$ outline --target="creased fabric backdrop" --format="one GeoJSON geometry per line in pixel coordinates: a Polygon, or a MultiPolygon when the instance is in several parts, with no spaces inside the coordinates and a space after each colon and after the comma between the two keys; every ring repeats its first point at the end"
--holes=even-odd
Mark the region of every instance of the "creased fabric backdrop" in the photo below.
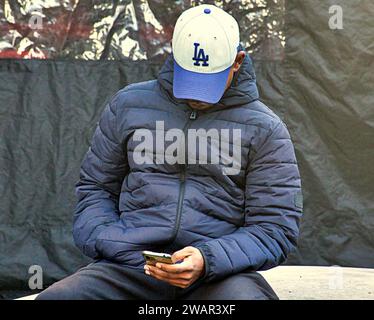
{"type": "MultiPolygon", "coordinates": [[[[286,47],[270,45],[264,39],[261,47],[248,40],[246,47],[254,57],[261,99],[286,121],[294,142],[302,176],[305,207],[298,250],[288,259],[287,264],[374,267],[374,165],[374,18],[374,4],[371,0],[339,1],[288,0],[285,4],[285,23],[282,27],[286,37],[286,47]],[[344,12],[344,30],[330,30],[328,25],[330,5],[339,4],[344,12]]],[[[88,147],[95,127],[106,101],[119,89],[129,83],[151,79],[156,76],[167,50],[156,58],[138,59],[121,57],[117,60],[104,59],[87,61],[59,56],[45,60],[0,58],[0,298],[12,298],[31,292],[28,288],[28,270],[31,265],[42,266],[45,286],[66,276],[89,262],[74,246],[71,233],[73,209],[75,205],[74,187],[82,158],[88,147]]],[[[7,35],[1,34],[0,44],[8,41],[7,35]]]]}

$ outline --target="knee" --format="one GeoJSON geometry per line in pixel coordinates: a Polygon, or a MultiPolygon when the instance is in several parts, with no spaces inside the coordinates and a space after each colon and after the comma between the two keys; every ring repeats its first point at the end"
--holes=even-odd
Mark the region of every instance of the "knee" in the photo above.
{"type": "Polygon", "coordinates": [[[38,295],[35,300],[80,300],[85,298],[80,294],[80,293],[75,290],[70,289],[59,285],[58,284],[54,284],[49,287],[43,291],[39,294],[38,295]]]}
{"type": "Polygon", "coordinates": [[[259,273],[255,272],[250,272],[248,273],[240,274],[236,277],[234,276],[230,285],[233,291],[236,291],[237,299],[248,300],[279,300],[275,292],[263,277],[259,273]]]}
{"type": "Polygon", "coordinates": [[[255,272],[251,272],[249,273],[238,274],[227,278],[221,282],[220,286],[223,293],[224,299],[232,300],[277,300],[278,298],[276,294],[270,286],[263,277],[259,274],[255,272]]]}
{"type": "Polygon", "coordinates": [[[62,293],[57,291],[59,290],[54,290],[54,289],[50,287],[38,294],[38,296],[34,299],[37,300],[62,300],[60,296],[61,294],[62,293]]]}

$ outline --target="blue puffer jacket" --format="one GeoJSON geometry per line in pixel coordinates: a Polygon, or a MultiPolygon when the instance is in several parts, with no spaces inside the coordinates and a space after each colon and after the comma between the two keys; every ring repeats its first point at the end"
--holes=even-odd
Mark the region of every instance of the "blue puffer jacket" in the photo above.
{"type": "Polygon", "coordinates": [[[75,214],[73,235],[77,246],[89,257],[109,260],[134,268],[142,268],[144,263],[140,251],[147,250],[173,252],[187,246],[197,247],[203,253],[206,269],[205,277],[207,282],[245,269],[258,270],[271,268],[283,262],[288,254],[296,245],[299,221],[302,212],[301,183],[293,146],[288,132],[284,124],[272,111],[259,101],[254,72],[250,58],[246,56],[243,65],[219,103],[205,111],[194,111],[182,100],[175,99],[172,93],[173,65],[171,55],[166,61],[156,80],[129,85],[115,94],[104,110],[88,151],[85,156],[81,166],[80,178],[76,186],[77,203],[75,214]],[[241,129],[240,170],[235,176],[222,174],[225,163],[213,164],[190,163],[162,164],[151,163],[139,164],[134,160],[134,150],[140,142],[133,138],[136,129],[148,129],[154,133],[156,128],[156,121],[164,121],[165,130],[176,128],[184,130],[193,129],[241,129]]]}

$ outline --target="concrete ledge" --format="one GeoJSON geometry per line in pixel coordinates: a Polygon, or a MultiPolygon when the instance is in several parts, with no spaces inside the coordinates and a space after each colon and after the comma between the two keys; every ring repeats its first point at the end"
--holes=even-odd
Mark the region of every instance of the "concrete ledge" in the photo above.
{"type": "Polygon", "coordinates": [[[329,267],[297,266],[280,266],[269,270],[260,272],[270,284],[281,300],[374,300],[374,269],[358,268],[349,268],[333,266],[329,267]]]}
{"type": "Polygon", "coordinates": [[[36,298],[38,294],[33,294],[35,295],[31,295],[15,299],[16,300],[35,300],[35,298],[36,298]]]}
{"type": "MultiPolygon", "coordinates": [[[[273,288],[281,300],[352,300],[356,299],[361,300],[374,300],[374,269],[334,267],[292,266],[280,266],[269,270],[260,272],[273,288]]],[[[17,300],[34,300],[37,294],[15,299],[17,300]]]]}

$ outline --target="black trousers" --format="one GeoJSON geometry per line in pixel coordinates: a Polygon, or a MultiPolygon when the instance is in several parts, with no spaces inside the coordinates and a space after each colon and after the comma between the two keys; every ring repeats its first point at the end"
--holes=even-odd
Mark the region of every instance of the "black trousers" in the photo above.
{"type": "Polygon", "coordinates": [[[52,285],[38,295],[37,300],[96,300],[100,299],[119,300],[145,299],[150,300],[188,299],[197,300],[261,300],[278,299],[275,293],[263,277],[258,272],[243,272],[228,277],[222,280],[206,283],[201,280],[196,281],[193,285],[185,289],[173,286],[145,274],[142,269],[128,267],[103,260],[98,260],[80,269],[75,273],[68,277],[52,285]]]}

